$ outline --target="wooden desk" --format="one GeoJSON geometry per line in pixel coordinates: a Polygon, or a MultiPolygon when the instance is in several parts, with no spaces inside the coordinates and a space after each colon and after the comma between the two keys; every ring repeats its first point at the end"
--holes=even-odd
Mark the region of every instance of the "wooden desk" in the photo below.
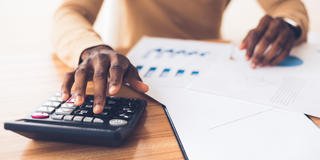
{"type": "MultiPolygon", "coordinates": [[[[66,159],[140,159],[183,159],[181,152],[167,119],[160,105],[144,96],[125,88],[118,94],[122,96],[137,97],[146,99],[149,105],[146,110],[146,113],[140,123],[138,128],[127,143],[123,146],[119,148],[113,148],[83,145],[66,143],[52,142],[34,141],[3,129],[2,125],[0,129],[0,160],[11,159],[9,160],[18,159],[66,159]]],[[[1,81],[0,86],[1,90],[0,97],[1,110],[0,115],[0,121],[3,126],[4,121],[8,121],[23,117],[30,112],[44,100],[53,93],[57,91],[60,87],[63,76],[65,72],[70,70],[55,57],[47,54],[36,53],[32,54],[2,54],[0,60],[0,65],[1,81]]],[[[312,120],[320,127],[320,119],[311,117],[312,120]]],[[[93,91],[89,84],[89,92],[93,91]]]]}
{"type": "MultiPolygon", "coordinates": [[[[138,128],[126,143],[122,147],[114,148],[55,142],[34,141],[3,129],[3,122],[20,118],[31,112],[44,100],[50,95],[59,89],[64,73],[70,69],[60,62],[56,57],[48,55],[23,55],[19,54],[19,56],[14,55],[10,56],[6,56],[2,55],[0,62],[2,66],[0,70],[1,76],[1,97],[0,101],[1,105],[0,120],[2,124],[0,131],[0,160],[11,159],[24,159],[28,160],[33,159],[62,159],[66,160],[71,159],[161,159],[183,159],[180,149],[164,112],[160,105],[143,95],[137,93],[127,88],[123,88],[118,95],[128,97],[135,97],[142,98],[148,101],[148,105],[145,114],[139,124],[138,128]]],[[[88,89],[89,93],[92,92],[92,88],[89,84],[88,89]]]]}

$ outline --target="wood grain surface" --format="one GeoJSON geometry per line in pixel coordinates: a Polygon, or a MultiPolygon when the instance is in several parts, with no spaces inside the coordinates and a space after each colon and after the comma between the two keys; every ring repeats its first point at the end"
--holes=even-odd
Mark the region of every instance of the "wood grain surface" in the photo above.
{"type": "MultiPolygon", "coordinates": [[[[3,129],[3,122],[8,121],[24,117],[38,106],[49,96],[59,90],[63,77],[64,73],[70,70],[54,56],[40,55],[15,56],[2,56],[0,62],[2,63],[1,72],[1,106],[0,119],[2,126],[0,130],[0,160],[24,159],[28,160],[45,159],[62,159],[66,160],[71,159],[161,159],[183,159],[181,152],[170,125],[162,107],[158,103],[144,95],[135,92],[130,89],[123,87],[118,95],[124,97],[133,97],[142,98],[148,101],[148,105],[146,111],[138,125],[137,129],[124,145],[116,148],[75,144],[67,143],[39,141],[31,140],[9,131],[3,129]]],[[[88,94],[92,93],[92,84],[88,84],[88,94]]]]}

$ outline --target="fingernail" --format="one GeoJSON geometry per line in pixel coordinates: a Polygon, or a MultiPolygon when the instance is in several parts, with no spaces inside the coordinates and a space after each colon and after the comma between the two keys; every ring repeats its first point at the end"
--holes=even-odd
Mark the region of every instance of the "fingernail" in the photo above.
{"type": "Polygon", "coordinates": [[[111,86],[109,89],[109,94],[115,94],[116,88],[115,86],[111,86]]]}
{"type": "Polygon", "coordinates": [[[103,109],[103,106],[99,104],[97,104],[97,106],[96,104],[93,110],[93,111],[95,114],[99,114],[103,109]]]}
{"type": "Polygon", "coordinates": [[[76,96],[75,99],[75,105],[80,105],[81,101],[80,103],[81,100],[81,96],[76,96]]]}
{"type": "Polygon", "coordinates": [[[145,86],[144,91],[145,92],[147,92],[149,90],[149,86],[146,84],[142,82],[140,83],[144,84],[144,88],[145,86]]]}
{"type": "Polygon", "coordinates": [[[61,95],[62,100],[65,101],[68,99],[68,95],[63,93],[61,95]]]}
{"type": "Polygon", "coordinates": [[[241,43],[239,47],[240,50],[244,49],[245,44],[243,43],[241,43]]]}
{"type": "Polygon", "coordinates": [[[149,86],[146,84],[140,81],[137,81],[139,86],[140,86],[140,89],[142,86],[142,92],[147,92],[149,90],[149,86]]]}

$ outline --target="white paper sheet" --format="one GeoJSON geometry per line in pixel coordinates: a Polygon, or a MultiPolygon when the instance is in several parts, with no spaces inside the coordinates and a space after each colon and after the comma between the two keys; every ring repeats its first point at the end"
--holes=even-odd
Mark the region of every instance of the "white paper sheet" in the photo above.
{"type": "Polygon", "coordinates": [[[267,67],[255,69],[251,69],[248,62],[244,61],[244,52],[238,51],[235,49],[233,53],[231,53],[232,59],[225,58],[216,63],[210,65],[211,68],[205,73],[203,77],[199,78],[192,83],[189,89],[230,97],[237,98],[252,102],[274,106],[301,112],[315,116],[320,117],[320,98],[318,92],[320,89],[320,55],[317,51],[319,45],[311,44],[305,44],[296,48],[295,48],[288,60],[275,67],[267,67]]]}
{"type": "Polygon", "coordinates": [[[243,101],[226,97],[218,96],[185,90],[186,89],[177,88],[173,90],[169,88],[162,88],[157,97],[160,101],[162,103],[166,106],[169,113],[175,125],[176,123],[178,131],[180,127],[190,127],[190,124],[195,124],[199,126],[214,128],[233,123],[239,120],[245,119],[249,117],[271,109],[272,107],[250,103],[243,101]]]}
{"type": "MultiPolygon", "coordinates": [[[[214,128],[199,126],[193,123],[187,127],[179,128],[179,135],[184,145],[187,154],[190,159],[213,160],[211,159],[228,160],[295,160],[318,160],[320,156],[320,151],[319,153],[320,134],[319,129],[308,119],[301,113],[292,112],[276,109],[274,109],[255,115],[234,123],[216,128],[214,128]]],[[[178,126],[183,126],[183,124],[175,124],[178,126]]]]}

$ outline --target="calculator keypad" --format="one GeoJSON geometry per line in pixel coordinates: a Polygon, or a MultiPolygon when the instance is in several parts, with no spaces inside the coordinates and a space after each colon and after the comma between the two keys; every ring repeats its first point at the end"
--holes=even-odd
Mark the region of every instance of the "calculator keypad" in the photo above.
{"type": "Polygon", "coordinates": [[[99,114],[94,114],[92,110],[93,110],[93,106],[94,100],[92,95],[86,97],[85,103],[80,106],[74,106],[74,98],[72,97],[65,102],[61,101],[61,98],[59,94],[55,94],[55,95],[51,97],[36,110],[31,116],[32,119],[45,119],[49,121],[72,122],[76,124],[78,123],[89,124],[97,124],[102,125],[100,124],[108,125],[112,127],[119,127],[127,125],[133,117],[135,113],[137,108],[137,104],[136,99],[132,99],[113,97],[106,97],[106,103],[103,112],[99,114]]]}

